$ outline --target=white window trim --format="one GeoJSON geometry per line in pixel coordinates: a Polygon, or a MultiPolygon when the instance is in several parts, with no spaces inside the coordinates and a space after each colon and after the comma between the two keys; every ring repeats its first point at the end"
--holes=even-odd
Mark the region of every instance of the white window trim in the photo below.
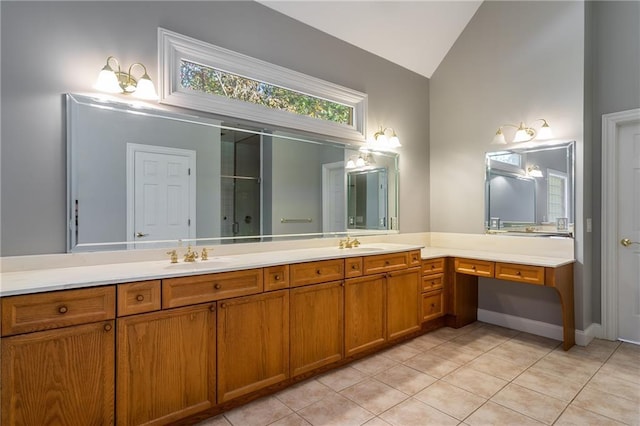
{"type": "MultiPolygon", "coordinates": [[[[563,189],[563,199],[564,213],[566,217],[571,217],[570,207],[569,202],[569,196],[568,192],[569,188],[568,173],[552,169],[547,169],[548,177],[553,176],[557,177],[562,181],[563,189]]],[[[549,184],[547,181],[547,205],[549,205],[549,184]]],[[[547,219],[549,216],[549,212],[547,207],[547,219]]]]}
{"type": "Polygon", "coordinates": [[[158,27],[159,94],[161,103],[209,112],[237,118],[361,142],[365,141],[367,95],[363,93],[325,81],[195,39],[158,27]],[[307,94],[316,97],[351,106],[354,110],[353,125],[348,125],[295,114],[221,96],[202,93],[180,86],[180,65],[183,60],[189,61],[307,94]]]}

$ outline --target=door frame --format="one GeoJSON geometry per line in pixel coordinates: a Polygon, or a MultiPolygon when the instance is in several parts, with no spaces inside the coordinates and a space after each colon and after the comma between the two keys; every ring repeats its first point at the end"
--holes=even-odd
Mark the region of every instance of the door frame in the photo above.
{"type": "MultiPolygon", "coordinates": [[[[330,197],[330,188],[328,179],[331,171],[338,169],[345,169],[345,161],[340,161],[336,162],[322,164],[322,202],[323,216],[322,233],[328,233],[327,228],[328,230],[331,226],[332,221],[330,219],[332,212],[327,201],[330,197]]],[[[343,216],[344,233],[347,229],[347,201],[346,178],[346,173],[345,175],[343,185],[344,191],[343,196],[344,218],[343,216]]],[[[340,231],[329,231],[334,233],[340,231]]]]}
{"type": "Polygon", "coordinates": [[[126,173],[127,221],[126,225],[127,231],[127,242],[136,241],[134,237],[135,227],[135,152],[144,152],[188,157],[189,161],[189,167],[191,171],[189,179],[189,216],[191,221],[188,238],[195,239],[196,233],[196,151],[184,149],[161,146],[132,143],[127,143],[126,146],[127,151],[126,156],[126,173]]]}
{"type": "Polygon", "coordinates": [[[602,115],[602,220],[601,287],[601,322],[603,338],[613,340],[618,340],[618,273],[617,269],[618,259],[618,184],[617,180],[618,144],[619,128],[629,124],[640,123],[640,108],[602,115]]]}

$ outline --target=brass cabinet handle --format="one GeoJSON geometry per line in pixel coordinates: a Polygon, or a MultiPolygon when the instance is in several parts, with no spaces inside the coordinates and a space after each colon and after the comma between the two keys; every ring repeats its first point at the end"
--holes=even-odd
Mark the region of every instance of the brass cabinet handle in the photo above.
{"type": "Polygon", "coordinates": [[[476,270],[476,266],[474,265],[472,265],[471,269],[474,270],[476,270]]]}
{"type": "Polygon", "coordinates": [[[215,284],[214,285],[214,289],[220,289],[222,288],[221,284],[217,283],[215,284]]]}
{"type": "Polygon", "coordinates": [[[623,238],[620,242],[624,247],[628,247],[633,244],[640,244],[640,242],[636,242],[632,241],[628,238],[623,238]]]}
{"type": "Polygon", "coordinates": [[[140,302],[142,302],[144,300],[144,296],[140,294],[136,296],[136,300],[140,302]]]}
{"type": "Polygon", "coordinates": [[[107,331],[111,331],[112,327],[111,324],[105,324],[104,327],[104,331],[109,332],[107,331]]]}
{"type": "Polygon", "coordinates": [[[280,277],[277,273],[274,277],[275,281],[279,281],[280,279],[280,277]]]}
{"type": "Polygon", "coordinates": [[[66,314],[64,313],[68,312],[68,308],[67,307],[63,305],[58,308],[58,312],[61,314],[66,314]]]}

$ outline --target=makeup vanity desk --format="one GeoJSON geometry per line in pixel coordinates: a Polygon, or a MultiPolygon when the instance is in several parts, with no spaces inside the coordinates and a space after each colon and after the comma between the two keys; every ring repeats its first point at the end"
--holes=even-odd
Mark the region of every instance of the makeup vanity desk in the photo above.
{"type": "Polygon", "coordinates": [[[563,331],[563,349],[567,350],[575,345],[575,322],[573,276],[574,259],[476,251],[433,247],[422,248],[423,262],[442,257],[446,259],[444,272],[449,281],[446,297],[445,308],[447,325],[456,328],[464,326],[477,320],[478,298],[478,277],[492,278],[525,284],[545,286],[554,288],[559,296],[562,311],[563,331]]]}

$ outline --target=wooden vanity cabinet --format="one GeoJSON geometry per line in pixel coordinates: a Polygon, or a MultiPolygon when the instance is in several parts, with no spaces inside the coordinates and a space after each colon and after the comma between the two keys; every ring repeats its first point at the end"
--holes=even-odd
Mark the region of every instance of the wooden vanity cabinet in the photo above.
{"type": "Polygon", "coordinates": [[[216,404],[216,326],[215,303],[205,304],[145,314],[136,315],[118,319],[117,346],[117,425],[155,425],[166,424],[210,408],[216,404]]]}
{"type": "Polygon", "coordinates": [[[218,301],[217,323],[217,402],[222,403],[280,382],[289,377],[289,290],[280,290],[256,295],[218,301]]]}
{"type": "Polygon", "coordinates": [[[421,328],[421,305],[420,301],[421,285],[421,268],[418,267],[396,272],[389,273],[386,277],[387,327],[387,337],[389,341],[417,331],[421,328]]]}
{"type": "Polygon", "coordinates": [[[2,364],[1,425],[39,425],[58,424],[81,425],[114,425],[114,411],[115,291],[113,285],[88,289],[63,291],[7,297],[2,299],[2,323],[3,337],[0,343],[2,364]],[[19,331],[25,334],[15,334],[19,331]]]}
{"type": "Polygon", "coordinates": [[[334,281],[334,282],[305,286],[290,290],[290,332],[291,376],[297,376],[341,360],[344,353],[344,299],[343,295],[344,281],[334,281]]]}
{"type": "Polygon", "coordinates": [[[421,298],[421,321],[426,322],[445,315],[445,297],[446,291],[445,286],[446,282],[445,267],[446,263],[444,258],[437,258],[422,261],[422,275],[421,298]]]}
{"type": "Polygon", "coordinates": [[[387,321],[386,302],[386,279],[384,274],[375,275],[349,279],[345,280],[344,296],[345,310],[345,356],[350,356],[365,351],[383,344],[387,340],[386,325],[387,321]]]}

